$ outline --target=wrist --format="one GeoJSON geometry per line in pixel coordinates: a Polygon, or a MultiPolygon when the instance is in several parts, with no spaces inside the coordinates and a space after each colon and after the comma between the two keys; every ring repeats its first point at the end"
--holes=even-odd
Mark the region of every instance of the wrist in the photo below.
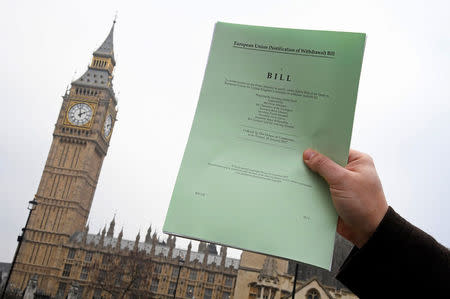
{"type": "Polygon", "coordinates": [[[363,230],[358,234],[358,237],[353,244],[359,248],[363,247],[369,240],[373,235],[379,226],[383,219],[385,217],[389,207],[388,206],[386,202],[384,203],[386,204],[377,209],[377,212],[372,214],[372,217],[370,217],[369,221],[366,222],[367,224],[363,230]]]}

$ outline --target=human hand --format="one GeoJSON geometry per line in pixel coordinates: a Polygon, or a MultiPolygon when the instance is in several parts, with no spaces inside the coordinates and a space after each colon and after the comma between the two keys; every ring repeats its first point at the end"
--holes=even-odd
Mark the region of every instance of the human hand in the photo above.
{"type": "Polygon", "coordinates": [[[369,155],[354,150],[350,150],[348,163],[345,168],[340,166],[324,155],[317,152],[311,149],[307,149],[303,154],[303,159],[305,163],[312,171],[316,172],[324,178],[329,185],[333,203],[339,216],[337,227],[337,232],[342,236],[360,248],[364,245],[375,231],[388,209],[388,207],[383,190],[372,159],[369,155]]]}

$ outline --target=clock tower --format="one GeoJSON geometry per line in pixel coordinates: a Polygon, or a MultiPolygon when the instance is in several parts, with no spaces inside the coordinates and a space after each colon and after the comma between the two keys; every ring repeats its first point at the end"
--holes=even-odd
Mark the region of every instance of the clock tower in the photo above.
{"type": "Polygon", "coordinates": [[[57,276],[62,272],[62,245],[68,241],[71,235],[84,229],[88,218],[103,161],[107,153],[117,114],[117,100],[114,93],[112,81],[114,68],[116,63],[114,56],[113,45],[114,21],[113,25],[105,41],[93,54],[92,61],[87,70],[81,77],[71,83],[71,87],[64,96],[53,134],[53,139],[37,192],[35,198],[38,204],[36,208],[32,213],[25,229],[23,241],[14,266],[11,273],[9,288],[24,289],[28,281],[36,273],[38,277],[38,286],[43,289],[51,290],[57,276]]]}

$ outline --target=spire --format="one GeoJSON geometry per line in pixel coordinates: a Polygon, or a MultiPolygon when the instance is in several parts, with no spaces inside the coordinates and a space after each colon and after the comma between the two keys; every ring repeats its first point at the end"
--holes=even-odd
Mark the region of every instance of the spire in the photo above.
{"type": "Polygon", "coordinates": [[[189,263],[190,261],[191,252],[192,248],[192,242],[189,242],[187,249],[187,252],[185,258],[185,263],[189,263]]]}
{"type": "Polygon", "coordinates": [[[169,234],[169,237],[167,241],[167,245],[169,246],[168,258],[171,259],[172,259],[173,255],[173,251],[175,246],[175,239],[176,241],[175,236],[173,239],[171,234],[170,236],[169,234]]]}
{"type": "Polygon", "coordinates": [[[111,237],[112,238],[114,234],[115,220],[115,215],[116,217],[115,213],[114,216],[111,222],[110,223],[107,234],[107,237],[111,237]]]}
{"type": "Polygon", "coordinates": [[[225,255],[226,257],[227,253],[227,247],[225,246],[221,246],[220,251],[220,256],[221,256],[225,255]]]}
{"type": "Polygon", "coordinates": [[[103,247],[104,245],[104,240],[106,232],[106,224],[101,233],[101,234],[99,242],[99,247],[103,247]]]}
{"type": "Polygon", "coordinates": [[[121,244],[123,236],[123,226],[118,236],[118,237],[116,245],[116,249],[119,250],[121,249],[121,244]]]}
{"type": "Polygon", "coordinates": [[[145,243],[150,244],[151,242],[151,224],[147,231],[147,233],[145,237],[145,243]]]}
{"type": "Polygon", "coordinates": [[[83,244],[86,244],[87,242],[87,237],[89,230],[89,224],[88,222],[83,232],[82,241],[83,244]]]}
{"type": "Polygon", "coordinates": [[[133,250],[136,252],[138,251],[138,246],[140,238],[140,231],[139,231],[136,237],[136,238],[133,250]]]}
{"type": "Polygon", "coordinates": [[[114,53],[113,48],[113,36],[116,19],[114,19],[113,24],[107,37],[100,47],[93,53],[95,57],[96,56],[104,57],[113,59],[112,60],[114,65],[115,65],[114,53]]]}
{"type": "Polygon", "coordinates": [[[221,246],[220,252],[221,258],[221,267],[224,268],[225,266],[227,254],[227,247],[225,246],[221,246]]]}
{"type": "Polygon", "coordinates": [[[201,240],[198,246],[198,252],[204,253],[206,250],[206,244],[202,241],[201,240]]]}
{"type": "MultiPolygon", "coordinates": [[[[113,43],[113,36],[115,24],[115,20],[107,37],[101,46],[93,53],[93,57],[90,65],[85,73],[76,80],[72,82],[72,86],[82,87],[107,89],[117,105],[117,103],[113,89],[113,71],[116,64],[114,56],[113,43]]],[[[97,95],[94,91],[85,95],[97,95]]],[[[82,88],[83,96],[87,91],[82,88]]]]}
{"type": "Polygon", "coordinates": [[[203,265],[206,266],[208,261],[208,257],[209,253],[208,250],[205,250],[204,253],[203,261],[203,265]]]}
{"type": "Polygon", "coordinates": [[[156,245],[158,244],[158,240],[156,232],[156,230],[153,234],[152,240],[151,241],[152,245],[150,253],[151,256],[154,256],[155,255],[156,245]]]}
{"type": "Polygon", "coordinates": [[[209,254],[216,255],[218,254],[216,246],[214,243],[209,243],[206,248],[206,250],[207,250],[209,254]]]}
{"type": "Polygon", "coordinates": [[[136,240],[134,241],[139,242],[140,238],[140,231],[139,229],[137,236],[136,235],[136,240]]]}

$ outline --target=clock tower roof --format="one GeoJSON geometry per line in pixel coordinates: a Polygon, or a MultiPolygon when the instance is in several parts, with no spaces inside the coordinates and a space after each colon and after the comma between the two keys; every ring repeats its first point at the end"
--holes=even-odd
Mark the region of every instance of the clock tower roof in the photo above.
{"type": "Polygon", "coordinates": [[[117,102],[113,89],[113,83],[112,85],[113,75],[113,71],[116,63],[114,58],[113,43],[113,37],[114,29],[116,21],[114,20],[113,24],[107,37],[103,43],[93,54],[92,62],[89,66],[87,71],[80,77],[76,80],[71,83],[77,86],[94,88],[107,89],[112,97],[117,102]]]}
{"type": "Polygon", "coordinates": [[[113,37],[114,29],[116,21],[114,20],[113,24],[107,37],[103,43],[93,54],[95,56],[110,58],[112,59],[114,66],[115,64],[114,54],[113,45],[113,37]]]}

